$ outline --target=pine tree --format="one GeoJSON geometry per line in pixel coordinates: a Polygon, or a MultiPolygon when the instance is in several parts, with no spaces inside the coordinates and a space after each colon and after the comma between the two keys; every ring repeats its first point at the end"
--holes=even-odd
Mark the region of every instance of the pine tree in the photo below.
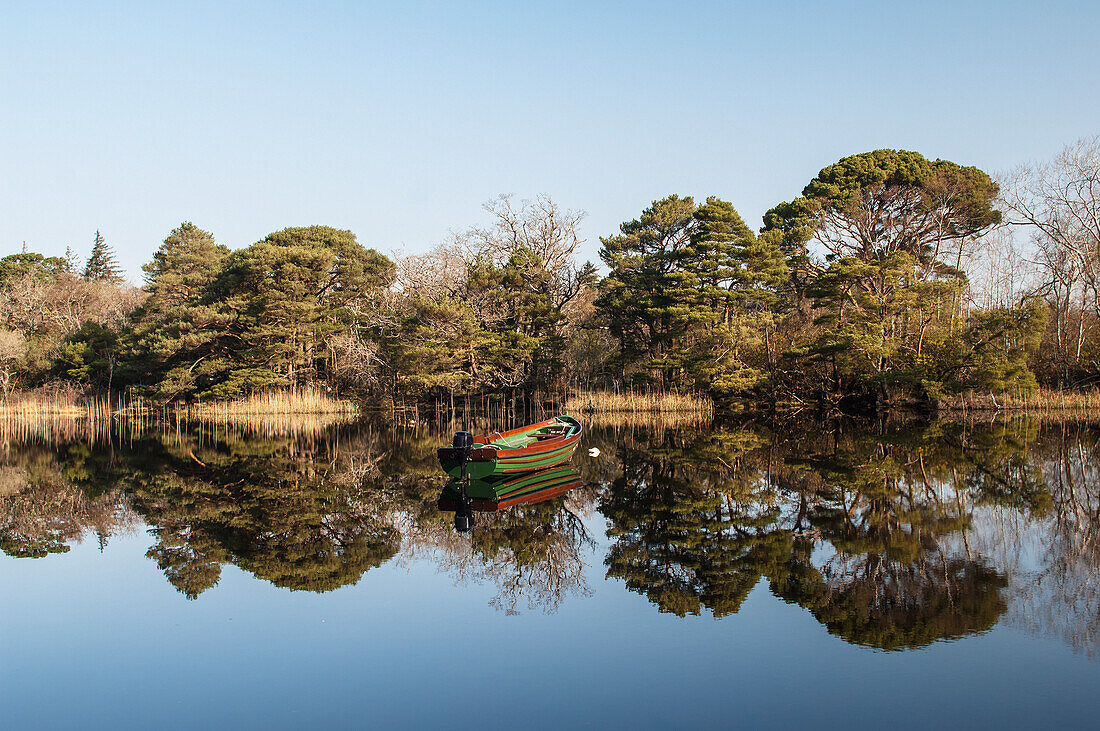
{"type": "Polygon", "coordinates": [[[217,276],[199,303],[210,307],[213,314],[208,326],[192,340],[203,348],[180,378],[195,379],[194,386],[183,380],[178,392],[216,398],[232,398],[266,388],[299,386],[327,379],[333,367],[333,354],[326,344],[331,337],[355,327],[357,313],[375,308],[393,278],[394,264],[386,257],[359,244],[352,233],[319,225],[306,228],[290,228],[269,235],[264,240],[227,256],[217,276]]]}
{"type": "MultiPolygon", "coordinates": [[[[670,340],[678,329],[682,307],[678,300],[684,285],[681,272],[676,269],[674,258],[676,250],[688,244],[694,223],[695,204],[692,198],[672,195],[651,204],[639,218],[620,225],[620,235],[601,239],[600,257],[611,269],[610,275],[601,282],[601,291],[596,303],[607,318],[610,332],[620,343],[619,357],[625,375],[639,363],[656,372],[660,380],[668,386],[670,340]]],[[[639,373],[639,380],[646,380],[646,375],[639,373]]]]}
{"type": "Polygon", "coordinates": [[[121,284],[124,280],[121,269],[118,265],[113,250],[106,243],[99,230],[96,230],[92,253],[88,260],[82,277],[88,281],[99,281],[114,284],[121,284]]]}
{"type": "Polygon", "coordinates": [[[681,389],[703,389],[725,395],[759,385],[767,375],[762,367],[771,361],[770,333],[775,327],[771,310],[778,300],[776,290],[788,277],[783,255],[773,238],[758,240],[730,203],[713,197],[697,208],[690,199],[673,196],[654,203],[638,220],[622,225],[620,236],[603,239],[602,258],[613,270],[601,284],[601,295],[596,301],[620,345],[624,370],[639,364],[659,373],[663,386],[681,389]]]}
{"type": "Polygon", "coordinates": [[[684,292],[682,302],[691,302],[695,307],[706,308],[706,312],[697,314],[695,319],[708,319],[713,313],[720,321],[728,322],[734,298],[733,290],[740,277],[739,254],[756,240],[731,203],[710,196],[704,205],[694,212],[695,226],[688,245],[677,251],[674,259],[678,267],[689,274],[686,281],[695,292],[684,292]]]}
{"type": "Polygon", "coordinates": [[[168,400],[179,394],[201,390],[206,384],[201,367],[218,346],[216,335],[224,324],[224,319],[206,296],[230,251],[224,246],[216,243],[213,235],[186,221],[171,232],[148,264],[144,265],[147,299],[130,315],[133,322],[126,363],[132,381],[153,385],[155,396],[168,400]]]}
{"type": "Polygon", "coordinates": [[[65,263],[64,272],[74,273],[77,271],[78,263],[78,259],[76,254],[72,249],[71,245],[67,245],[65,251],[64,257],[63,258],[65,263]]]}

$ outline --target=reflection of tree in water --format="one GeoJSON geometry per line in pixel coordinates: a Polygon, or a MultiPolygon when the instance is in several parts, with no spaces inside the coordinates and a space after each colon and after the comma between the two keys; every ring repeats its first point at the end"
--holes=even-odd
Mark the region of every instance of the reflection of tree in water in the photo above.
{"type": "Polygon", "coordinates": [[[626,442],[621,448],[622,473],[611,483],[600,509],[610,522],[609,535],[615,540],[605,561],[609,577],[621,578],[629,589],[644,594],[662,610],[682,616],[699,613],[704,606],[718,616],[735,613],[762,575],[783,560],[790,549],[790,532],[778,528],[779,505],[755,466],[743,465],[742,456],[764,442],[752,432],[729,432],[707,435],[668,431],[662,444],[626,442]]]}
{"type": "Polygon", "coordinates": [[[798,520],[825,544],[824,558],[814,563],[809,546],[802,545],[792,555],[786,572],[772,577],[773,593],[809,609],[831,632],[855,643],[886,649],[919,647],[937,640],[956,638],[991,628],[1006,608],[1001,593],[1007,579],[980,559],[952,553],[942,539],[969,530],[971,517],[970,498],[960,481],[951,486],[940,480],[942,464],[920,445],[903,439],[900,445],[885,439],[838,439],[835,433],[828,453],[787,459],[794,469],[813,471],[821,482],[813,496],[801,496],[798,520]]]}
{"type": "Polygon", "coordinates": [[[770,587],[777,596],[806,608],[834,634],[854,643],[884,649],[919,648],[938,640],[953,639],[990,629],[1006,609],[1000,592],[1007,584],[1006,578],[985,563],[932,550],[909,562],[893,560],[883,553],[856,555],[839,553],[823,568],[815,566],[810,557],[810,547],[805,547],[793,554],[785,572],[776,573],[770,587]]]}
{"type": "Polygon", "coordinates": [[[400,551],[408,559],[423,551],[461,581],[489,582],[498,589],[493,604],[508,612],[526,605],[553,611],[566,597],[588,593],[583,571],[592,542],[581,519],[596,505],[608,521],[607,573],[667,612],[683,615],[708,611],[719,617],[736,612],[762,577],[776,596],[803,606],[836,635],[865,646],[906,649],[991,628],[1007,609],[1012,622],[1033,632],[1057,636],[1092,654],[1100,644],[1100,433],[1087,426],[1062,425],[1040,429],[1034,421],[987,425],[944,423],[907,429],[882,426],[849,430],[845,425],[697,430],[686,427],[591,430],[587,438],[604,453],[596,459],[579,452],[573,460],[592,487],[547,502],[479,516],[473,535],[457,535],[434,505],[442,482],[433,451],[448,435],[432,429],[362,425],[301,435],[245,435],[232,432],[155,433],[110,450],[66,442],[49,449],[32,444],[8,450],[0,461],[0,550],[15,556],[47,556],[94,532],[102,540],[134,523],[131,502],[150,525],[156,542],[148,552],[179,590],[192,598],[216,584],[227,562],[285,588],[324,591],[352,583],[400,551]]]}
{"type": "Polygon", "coordinates": [[[1050,509],[1033,520],[1024,520],[1002,511],[991,514],[988,521],[992,527],[985,541],[999,563],[1013,567],[1009,618],[1012,624],[1039,635],[1060,638],[1073,648],[1091,657],[1100,657],[1100,451],[1100,430],[1088,424],[1054,424],[1043,429],[1030,448],[1030,461],[1042,472],[1050,486],[1050,509]]]}
{"type": "Polygon", "coordinates": [[[345,445],[343,449],[326,440],[257,439],[204,442],[192,435],[173,440],[145,440],[134,448],[130,480],[137,508],[152,526],[158,541],[147,554],[157,561],[171,583],[191,599],[217,583],[223,563],[232,563],[280,587],[321,592],[356,583],[366,571],[387,561],[399,550],[400,536],[381,511],[379,501],[363,487],[361,478],[374,468],[365,445],[345,445]]]}
{"type": "MultiPolygon", "coordinates": [[[[465,535],[454,532],[447,517],[441,519],[438,510],[434,519],[422,519],[406,531],[407,559],[426,553],[460,582],[489,583],[497,587],[497,593],[489,604],[509,614],[517,614],[521,606],[553,613],[568,596],[588,596],[591,592],[584,575],[586,550],[594,546],[594,541],[583,521],[582,514],[592,498],[584,488],[542,502],[518,505],[495,512],[477,512],[473,530],[465,535]]],[[[436,492],[438,497],[439,482],[435,480],[436,492]]]]}
{"type": "Polygon", "coordinates": [[[456,429],[471,428],[485,433],[515,425],[498,420],[472,418],[399,429],[383,465],[378,489],[390,499],[390,512],[403,537],[401,560],[407,563],[422,558],[431,560],[461,583],[486,583],[496,587],[497,593],[489,604],[512,615],[524,607],[553,613],[569,596],[585,596],[591,593],[583,573],[586,566],[585,552],[595,544],[582,518],[598,500],[593,489],[578,489],[544,502],[517,505],[497,512],[477,512],[472,533],[458,535],[452,525],[453,513],[439,511],[436,505],[444,482],[435,453],[439,445],[446,442],[456,429]]]}
{"type": "Polygon", "coordinates": [[[36,558],[69,551],[71,543],[80,543],[88,533],[96,533],[103,548],[111,534],[132,529],[135,520],[126,497],[121,488],[75,480],[51,451],[31,446],[25,446],[9,454],[0,467],[0,550],[11,557],[36,558]]]}
{"type": "Polygon", "coordinates": [[[478,514],[478,524],[470,536],[472,552],[481,563],[478,573],[499,586],[499,592],[491,604],[514,615],[524,599],[528,607],[554,611],[568,594],[587,595],[590,591],[585,581],[583,549],[593,543],[581,519],[568,507],[566,498],[562,497],[540,503],[517,506],[500,512],[478,514]]]}
{"type": "Polygon", "coordinates": [[[661,610],[683,615],[708,608],[718,617],[735,611],[763,575],[776,595],[805,607],[834,633],[850,641],[881,648],[917,647],[990,629],[1005,610],[1006,576],[965,548],[974,505],[997,504],[1041,512],[1047,491],[1040,477],[1016,447],[972,449],[973,439],[954,446],[938,432],[921,429],[912,432],[884,429],[877,435],[823,428],[778,440],[757,432],[666,433],[663,443],[622,447],[622,473],[610,485],[601,510],[609,518],[614,542],[608,557],[609,575],[621,578],[630,589],[646,594],[661,610]]]}
{"type": "MultiPolygon", "coordinates": [[[[427,536],[444,537],[445,519],[435,507],[441,482],[435,452],[442,436],[421,430],[396,430],[368,423],[349,428],[295,435],[211,427],[188,432],[154,430],[128,440],[123,450],[92,449],[80,443],[55,445],[56,451],[38,454],[53,471],[31,483],[51,486],[47,492],[30,490],[27,464],[0,468],[0,491],[17,494],[18,501],[0,496],[0,521],[5,549],[27,556],[62,549],[98,520],[96,510],[117,498],[138,510],[156,541],[146,554],[162,569],[170,583],[191,599],[217,584],[224,565],[232,563],[262,579],[293,590],[325,591],[357,582],[366,571],[391,559],[398,551],[405,531],[413,548],[427,536]]],[[[580,491],[564,499],[481,517],[475,536],[462,541],[432,540],[440,561],[463,577],[494,582],[501,588],[495,604],[511,612],[523,603],[553,610],[569,594],[585,594],[582,548],[592,542],[577,514],[587,493],[580,491]]],[[[25,463],[31,452],[17,449],[25,463]]],[[[114,526],[104,523],[104,539],[114,526]]]]}

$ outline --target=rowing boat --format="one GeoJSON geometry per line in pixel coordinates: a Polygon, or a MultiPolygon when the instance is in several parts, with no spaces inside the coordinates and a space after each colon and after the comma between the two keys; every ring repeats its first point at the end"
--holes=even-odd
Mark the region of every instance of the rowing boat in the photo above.
{"type": "Polygon", "coordinates": [[[438,456],[442,469],[453,477],[461,477],[463,472],[473,480],[483,480],[490,477],[520,473],[555,466],[570,459],[580,439],[582,430],[580,422],[566,414],[548,420],[506,431],[470,437],[467,432],[458,432],[453,443],[438,450],[438,456]]]}

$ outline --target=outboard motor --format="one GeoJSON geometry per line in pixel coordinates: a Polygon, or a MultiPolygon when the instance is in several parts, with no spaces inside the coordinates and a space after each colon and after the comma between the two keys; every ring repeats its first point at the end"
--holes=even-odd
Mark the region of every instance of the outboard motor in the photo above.
{"type": "Polygon", "coordinates": [[[455,530],[461,533],[471,531],[474,521],[469,499],[466,494],[467,474],[467,463],[472,453],[473,445],[473,438],[471,433],[466,431],[459,431],[454,434],[452,445],[460,461],[460,469],[459,502],[454,519],[455,530]]]}
{"type": "Polygon", "coordinates": [[[469,458],[472,452],[473,442],[473,438],[471,433],[466,431],[459,431],[454,434],[452,443],[452,447],[460,452],[460,459],[465,463],[469,458]]]}
{"type": "Polygon", "coordinates": [[[468,504],[460,503],[454,517],[454,525],[457,532],[463,533],[468,532],[473,528],[474,522],[474,518],[473,513],[468,504]]]}
{"type": "Polygon", "coordinates": [[[467,463],[472,453],[473,443],[473,438],[471,433],[466,431],[459,431],[454,434],[452,445],[453,450],[460,461],[460,479],[465,483],[466,475],[467,463]]]}

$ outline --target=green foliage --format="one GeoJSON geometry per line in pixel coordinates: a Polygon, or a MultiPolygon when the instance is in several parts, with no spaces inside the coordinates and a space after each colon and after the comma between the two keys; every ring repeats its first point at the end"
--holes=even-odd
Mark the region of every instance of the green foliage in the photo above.
{"type": "Polygon", "coordinates": [[[777,290],[788,277],[782,251],[774,238],[757,239],[730,203],[713,197],[697,208],[691,198],[672,196],[654,203],[638,220],[622,224],[620,236],[603,239],[602,259],[613,269],[603,282],[597,304],[620,346],[620,368],[638,380],[659,380],[664,386],[732,395],[758,385],[767,378],[768,356],[758,351],[766,347],[773,321],[771,311],[778,303],[777,290]]]}
{"type": "Polygon", "coordinates": [[[388,361],[401,392],[416,395],[464,392],[471,388],[475,379],[481,380],[484,376],[485,361],[490,357],[487,351],[488,343],[473,311],[466,302],[449,298],[436,301],[418,298],[409,302],[409,311],[388,348],[388,361]]]}
{"type": "MultiPolygon", "coordinates": [[[[476,529],[460,542],[442,532],[446,518],[434,507],[441,485],[433,452],[443,435],[433,430],[394,431],[389,423],[278,438],[219,426],[187,431],[153,429],[110,444],[15,442],[0,461],[0,551],[23,558],[62,552],[94,532],[102,539],[132,528],[135,512],[150,529],[149,556],[183,595],[194,600],[216,585],[226,564],[288,590],[321,592],[349,586],[396,555],[404,539],[440,558],[464,580],[490,579],[512,594],[492,603],[510,612],[521,595],[552,610],[565,591],[581,584],[592,539],[575,509],[593,504],[607,520],[610,545],[604,558],[608,579],[650,600],[657,612],[727,616],[737,613],[754,587],[803,607],[831,633],[852,643],[896,652],[987,631],[1004,615],[1008,566],[994,564],[980,529],[1050,517],[1045,526],[1087,540],[1090,524],[1058,524],[1082,511],[1081,495],[1064,489],[1076,480],[1085,494],[1091,484],[1088,451],[1096,432],[1021,420],[988,425],[973,422],[899,426],[829,421],[746,428],[594,429],[589,436],[606,448],[600,460],[578,460],[591,485],[568,496],[477,518],[476,529]]],[[[1053,540],[1050,565],[1081,566],[1080,540],[1053,540]]]]}
{"type": "Polygon", "coordinates": [[[154,394],[165,401],[180,398],[231,398],[268,388],[296,386],[324,381],[333,369],[334,352],[325,344],[334,336],[356,326],[357,312],[374,305],[393,276],[393,263],[382,255],[359,245],[351,232],[320,226],[284,229],[241,251],[229,253],[208,234],[187,222],[172,232],[147,268],[149,299],[135,314],[134,356],[149,355],[152,367],[137,378],[151,386],[154,394]]]}
{"type": "Polygon", "coordinates": [[[68,271],[69,264],[64,258],[56,257],[46,257],[41,254],[30,252],[23,252],[0,258],[0,287],[19,278],[29,276],[39,280],[48,280],[68,271]]]}
{"type": "Polygon", "coordinates": [[[1046,323],[1048,311],[1040,300],[1032,298],[1016,308],[1000,308],[976,313],[964,335],[967,356],[955,373],[957,391],[971,390],[975,391],[1028,393],[1037,387],[1035,376],[1028,370],[1028,360],[1038,349],[1046,323]]]}
{"type": "Polygon", "coordinates": [[[217,583],[223,563],[233,563],[274,585],[294,590],[323,592],[356,583],[366,571],[393,557],[400,545],[397,532],[377,515],[378,501],[361,482],[338,477],[348,472],[347,455],[326,455],[289,449],[286,443],[256,439],[215,443],[209,436],[201,443],[192,439],[177,445],[147,439],[131,454],[127,477],[135,498],[135,507],[155,528],[156,543],[148,552],[179,591],[192,600],[217,583]]]}
{"type": "Polygon", "coordinates": [[[553,304],[549,290],[550,274],[534,253],[522,248],[511,255],[503,267],[496,266],[486,257],[478,256],[468,265],[460,293],[433,298],[415,297],[408,302],[399,328],[388,335],[387,356],[400,392],[408,394],[439,397],[478,388],[494,391],[532,390],[556,377],[561,366],[563,342],[559,328],[564,315],[553,304]]]}
{"type": "Polygon", "coordinates": [[[696,208],[693,199],[673,195],[652,204],[639,218],[620,225],[621,235],[601,239],[600,257],[612,271],[600,284],[601,293],[595,304],[605,313],[611,334],[620,342],[620,356],[624,373],[629,365],[664,355],[684,316],[674,297],[682,278],[673,270],[675,251],[689,242],[696,208]]]}
{"type": "MultiPolygon", "coordinates": [[[[602,243],[600,257],[610,270],[602,281],[591,264],[575,265],[578,213],[562,212],[546,198],[516,210],[505,197],[487,207],[497,224],[458,236],[455,242],[396,263],[357,242],[353,233],[324,226],[285,229],[234,252],[189,221],[172,230],[145,267],[144,300],[124,286],[113,254],[99,233],[82,279],[68,272],[68,261],[24,252],[0,260],[0,386],[44,384],[52,376],[100,389],[115,379],[163,402],[235,398],[263,390],[319,385],[359,399],[452,399],[485,394],[510,397],[560,393],[568,387],[654,388],[707,393],[721,406],[738,399],[830,407],[858,402],[870,408],[902,400],[926,402],[970,390],[1026,392],[1037,384],[1030,370],[1044,321],[1039,304],[984,311],[964,307],[968,283],[963,267],[967,245],[999,221],[996,184],[982,171],[908,151],[880,150],[844,158],[820,171],[797,198],[770,209],[757,236],[729,202],[710,196],[702,203],[675,194],[654,202],[602,243]],[[102,331],[77,330],[89,321],[102,331]]],[[[1079,347],[1086,354],[1092,345],[1081,328],[1079,347]]]]}
{"type": "Polygon", "coordinates": [[[929,161],[917,152],[893,150],[877,150],[872,152],[849,156],[821,170],[802,192],[811,209],[827,215],[835,215],[856,224],[859,238],[868,254],[877,253],[875,244],[897,238],[907,243],[909,252],[916,255],[929,238],[954,239],[972,235],[1001,221],[1001,213],[992,207],[999,188],[987,174],[973,167],[963,167],[945,160],[929,161]]]}
{"type": "MultiPolygon", "coordinates": [[[[31,251],[0,258],[0,388],[34,388],[53,378],[69,379],[68,375],[54,367],[66,340],[87,322],[118,330],[117,322],[127,309],[131,293],[123,282],[86,280],[73,274],[68,259],[47,257],[31,251]]],[[[81,385],[89,384],[86,378],[81,385]]]]}
{"type": "Polygon", "coordinates": [[[717,617],[736,613],[761,576],[783,560],[790,550],[790,533],[776,525],[780,513],[767,486],[762,490],[749,469],[737,480],[729,464],[736,464],[741,456],[763,443],[759,436],[750,432],[722,432],[715,435],[667,434],[662,444],[622,452],[623,473],[613,481],[600,509],[611,523],[608,534],[614,541],[607,556],[608,577],[621,579],[629,589],[646,595],[660,610],[682,616],[708,609],[717,617]]]}
{"type": "Polygon", "coordinates": [[[113,377],[115,367],[119,357],[119,338],[118,333],[105,326],[90,321],[84,323],[79,330],[68,337],[62,346],[55,362],[55,369],[59,374],[81,384],[100,390],[109,390],[113,377]]]}
{"type": "Polygon", "coordinates": [[[847,157],[821,170],[795,201],[778,205],[767,213],[761,239],[773,240],[788,257],[792,295],[810,303],[816,325],[792,336],[789,356],[797,365],[800,379],[790,382],[791,389],[804,389],[809,372],[825,392],[834,394],[871,393],[882,398],[893,388],[928,395],[960,387],[956,375],[966,370],[971,387],[1006,388],[1026,387],[1027,376],[1004,358],[993,357],[989,339],[979,331],[990,326],[977,323],[961,334],[961,304],[967,276],[958,268],[966,243],[1001,220],[994,206],[998,186],[983,171],[942,160],[930,161],[914,151],[881,150],[847,157]],[[815,261],[814,250],[825,252],[824,262],[815,261]]]}
{"type": "Polygon", "coordinates": [[[227,248],[216,243],[212,235],[189,222],[185,222],[171,232],[155,253],[151,262],[144,266],[147,298],[131,315],[133,326],[128,342],[125,368],[130,381],[151,385],[154,394],[166,401],[209,384],[194,377],[194,368],[199,358],[210,357],[210,333],[221,321],[217,307],[208,295],[208,290],[217,277],[229,252],[227,248]]]}

